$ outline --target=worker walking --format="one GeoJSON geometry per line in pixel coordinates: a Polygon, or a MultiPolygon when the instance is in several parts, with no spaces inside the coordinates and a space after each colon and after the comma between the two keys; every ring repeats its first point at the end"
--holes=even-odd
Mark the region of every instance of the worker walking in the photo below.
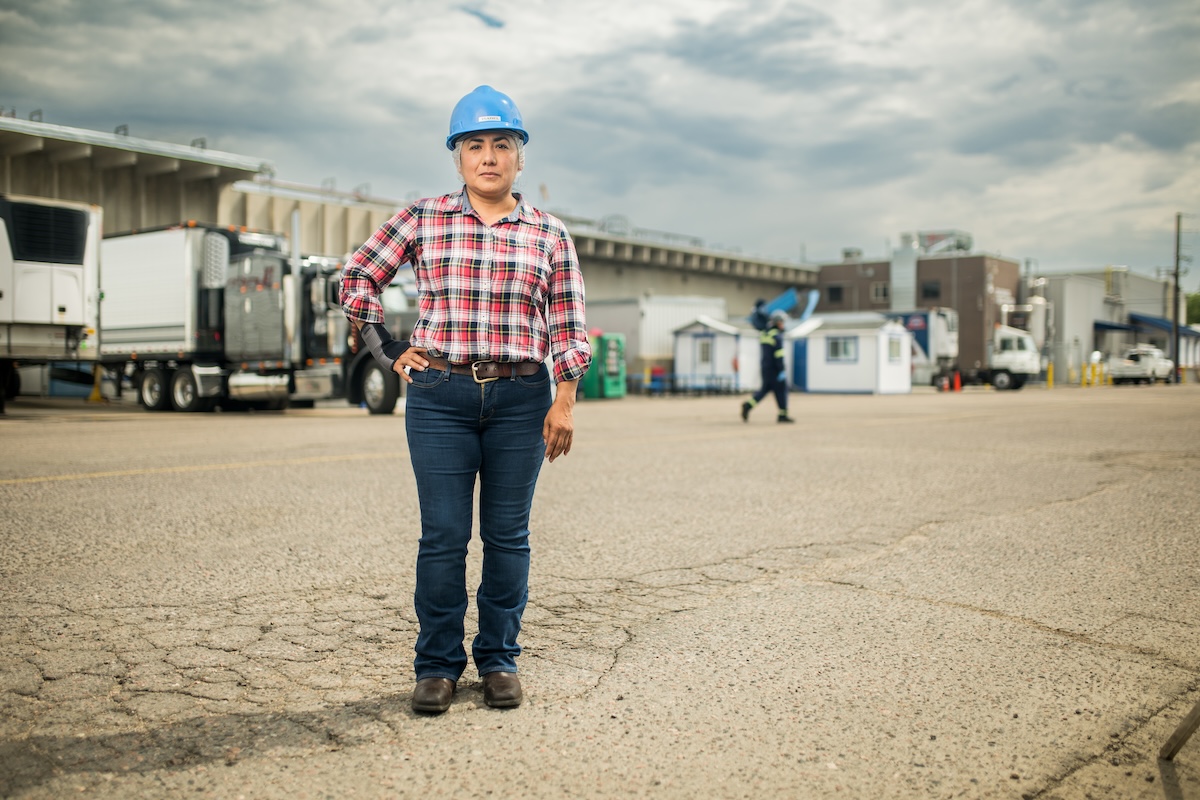
{"type": "Polygon", "coordinates": [[[743,421],[748,421],[751,410],[772,391],[778,407],[777,423],[793,423],[787,412],[788,393],[783,342],[783,333],[788,317],[786,311],[776,310],[771,313],[768,325],[760,334],[762,386],[750,399],[742,404],[741,413],[743,421]]]}

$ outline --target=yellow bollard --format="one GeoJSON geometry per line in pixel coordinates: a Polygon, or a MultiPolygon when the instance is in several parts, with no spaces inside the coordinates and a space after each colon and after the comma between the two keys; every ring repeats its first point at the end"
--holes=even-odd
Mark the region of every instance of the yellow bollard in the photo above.
{"type": "Polygon", "coordinates": [[[1047,374],[1046,389],[1052,389],[1054,385],[1054,369],[1053,362],[1049,362],[1047,366],[1047,374]]]}
{"type": "Polygon", "coordinates": [[[101,388],[103,369],[99,364],[93,365],[93,384],[91,392],[87,400],[88,403],[104,403],[106,401],[102,394],[101,388]]]}

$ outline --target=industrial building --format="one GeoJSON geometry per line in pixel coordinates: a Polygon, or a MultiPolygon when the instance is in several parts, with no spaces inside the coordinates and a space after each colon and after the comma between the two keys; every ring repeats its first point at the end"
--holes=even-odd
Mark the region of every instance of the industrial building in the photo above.
{"type": "MultiPolygon", "coordinates": [[[[594,220],[561,215],[575,241],[587,287],[589,305],[660,306],[667,297],[710,298],[723,303],[728,317],[740,319],[760,299],[819,289],[818,313],[950,307],[960,314],[959,346],[964,369],[986,364],[990,328],[1005,321],[1034,331],[1047,361],[1064,380],[1076,375],[1094,352],[1111,353],[1132,342],[1151,342],[1170,352],[1172,314],[1169,283],[1115,268],[1084,274],[1031,276],[1013,259],[974,251],[970,235],[957,230],[909,234],[884,258],[864,259],[860,250],[847,249],[838,263],[804,264],[708,248],[700,239],[636,228],[620,216],[594,220]]],[[[361,192],[299,185],[279,179],[268,160],[209,150],[201,139],[185,145],[135,138],[122,131],[100,132],[0,116],[0,192],[89,203],[103,207],[105,232],[110,233],[174,225],[188,220],[281,233],[296,238],[303,254],[345,258],[403,203],[361,192]]],[[[631,377],[673,360],[673,352],[651,353],[638,342],[646,323],[624,332],[634,346],[625,352],[631,377]]],[[[1200,364],[1200,332],[1183,328],[1180,363],[1190,366],[1200,364]]],[[[688,321],[670,320],[664,336],[688,321]]]]}
{"type": "MultiPolygon", "coordinates": [[[[199,141],[182,145],[137,138],[122,132],[100,132],[0,116],[0,192],[75,201],[102,206],[107,234],[170,225],[189,220],[299,236],[302,253],[342,258],[357,247],[404,203],[361,193],[306,186],[278,179],[270,161],[209,150],[199,141]]],[[[703,295],[724,298],[732,309],[751,308],[756,298],[774,296],[789,289],[816,287],[816,267],[707,248],[699,239],[637,228],[620,216],[594,220],[563,215],[578,251],[590,299],[631,299],[650,291],[665,295],[703,295]]]]}
{"type": "MultiPolygon", "coordinates": [[[[950,230],[903,235],[900,246],[884,259],[864,259],[860,250],[847,247],[840,262],[818,264],[820,299],[816,313],[846,311],[889,311],[944,307],[958,311],[959,363],[965,373],[984,368],[989,358],[990,333],[996,325],[1011,325],[1031,332],[1058,382],[1077,382],[1097,352],[1102,360],[1135,343],[1154,344],[1170,354],[1173,330],[1172,283],[1115,267],[1084,273],[1030,275],[1017,260],[974,251],[971,234],[950,230]]],[[[1200,365],[1200,332],[1186,326],[1186,303],[1180,298],[1180,364],[1188,368],[1200,365]]]]}

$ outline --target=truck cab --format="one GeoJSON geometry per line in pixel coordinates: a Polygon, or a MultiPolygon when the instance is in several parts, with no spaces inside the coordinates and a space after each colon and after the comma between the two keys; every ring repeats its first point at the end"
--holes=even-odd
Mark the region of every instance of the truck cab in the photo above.
{"type": "MultiPolygon", "coordinates": [[[[399,376],[384,369],[366,347],[362,347],[356,331],[347,327],[350,354],[346,359],[345,379],[346,399],[350,404],[363,406],[372,414],[391,414],[400,399],[401,385],[399,376]]],[[[380,300],[384,313],[384,323],[396,340],[407,340],[416,324],[417,312],[415,305],[416,290],[411,270],[404,270],[397,276],[396,280],[381,293],[380,300]]],[[[339,304],[337,314],[345,320],[339,304]]]]}
{"type": "Polygon", "coordinates": [[[998,390],[1018,390],[1029,380],[1036,377],[1040,373],[1041,359],[1035,340],[1030,333],[1009,326],[997,325],[994,331],[990,351],[988,369],[989,382],[998,390]]]}

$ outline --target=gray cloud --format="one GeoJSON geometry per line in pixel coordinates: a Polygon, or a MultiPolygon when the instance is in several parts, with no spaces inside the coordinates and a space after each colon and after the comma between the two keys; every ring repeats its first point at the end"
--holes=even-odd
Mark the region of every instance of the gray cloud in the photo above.
{"type": "Polygon", "coordinates": [[[272,160],[283,179],[316,183],[333,176],[343,188],[369,182],[375,193],[399,198],[451,189],[456,179],[440,142],[456,96],[485,81],[513,94],[532,128],[525,188],[547,184],[555,201],[586,217],[625,212],[635,225],[709,237],[753,251],[795,257],[804,241],[809,256],[835,258],[841,246],[896,239],[898,225],[943,227],[951,197],[955,224],[973,231],[981,247],[1053,262],[1159,264],[1175,210],[1198,211],[1194,186],[1200,177],[1199,17],[1191,0],[1141,4],[1128,0],[995,0],[983,14],[929,0],[816,5],[787,2],[582,0],[567,5],[374,3],[369,0],[269,0],[218,14],[207,4],[159,0],[0,0],[0,106],[43,111],[47,122],[105,130],[125,122],[135,135],[180,142],[204,135],[210,147],[272,160]]]}

